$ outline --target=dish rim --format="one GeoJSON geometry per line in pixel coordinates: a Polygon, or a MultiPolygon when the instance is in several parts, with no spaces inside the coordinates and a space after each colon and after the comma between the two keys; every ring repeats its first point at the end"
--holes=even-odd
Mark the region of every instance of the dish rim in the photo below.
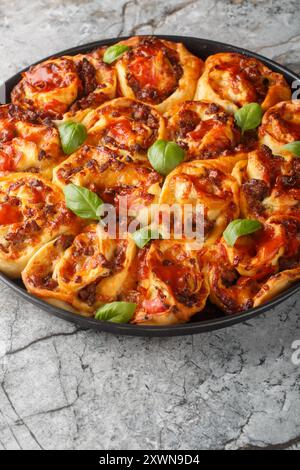
{"type": "MultiPolygon", "coordinates": [[[[28,292],[14,280],[9,278],[4,274],[0,272],[0,280],[20,296],[24,298],[32,304],[51,314],[70,322],[76,323],[84,328],[124,335],[141,336],[178,336],[202,333],[228,327],[246,321],[270,310],[300,290],[300,281],[292,286],[270,301],[258,307],[237,314],[221,316],[210,320],[203,320],[181,324],[160,326],[152,325],[119,324],[98,320],[68,311],[50,304],[28,292]]],[[[268,58],[246,49],[226,43],[203,38],[199,38],[191,36],[163,35],[158,34],[153,36],[175,42],[182,42],[189,50],[197,47],[203,52],[208,48],[221,49],[218,52],[231,52],[240,53],[258,59],[273,70],[284,75],[289,83],[296,80],[300,82],[300,78],[296,73],[268,58]]],[[[0,87],[0,94],[5,104],[9,102],[11,90],[20,79],[22,73],[32,66],[49,59],[63,55],[73,55],[87,52],[97,47],[112,44],[127,39],[132,36],[124,36],[98,40],[66,49],[50,55],[24,68],[5,81],[0,87]]],[[[196,55],[201,55],[198,53],[191,51],[196,55]]],[[[217,53],[217,52],[210,53],[206,56],[217,53]]]]}

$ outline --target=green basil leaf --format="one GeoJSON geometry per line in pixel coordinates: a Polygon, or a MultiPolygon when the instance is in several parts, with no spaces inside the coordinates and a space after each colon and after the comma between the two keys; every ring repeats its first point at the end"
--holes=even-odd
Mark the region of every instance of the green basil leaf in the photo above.
{"type": "Polygon", "coordinates": [[[262,119],[263,113],[261,106],[257,103],[251,103],[245,105],[241,108],[235,113],[235,119],[236,123],[242,130],[242,132],[253,129],[257,128],[260,124],[262,119]]]}
{"type": "Polygon", "coordinates": [[[282,148],[291,152],[295,155],[295,156],[300,157],[300,141],[295,141],[290,143],[289,143],[283,146],[282,148]]]}
{"type": "Polygon", "coordinates": [[[99,220],[98,212],[100,207],[104,202],[99,198],[97,194],[93,192],[86,188],[73,184],[69,184],[64,187],[64,193],[67,207],[78,216],[82,218],[87,219],[99,220]]]}
{"type": "Polygon", "coordinates": [[[139,248],[143,248],[150,240],[155,239],[159,239],[160,235],[158,231],[150,228],[151,227],[144,227],[132,233],[131,235],[135,243],[139,248]]]}
{"type": "Polygon", "coordinates": [[[153,168],[159,173],[165,176],[171,172],[175,168],[184,160],[185,153],[183,149],[177,144],[175,142],[163,140],[157,140],[148,150],[148,158],[153,168]]]}
{"type": "Polygon", "coordinates": [[[58,124],[58,128],[60,136],[62,148],[64,153],[68,155],[72,154],[75,151],[83,144],[87,137],[87,132],[86,128],[83,124],[75,122],[69,121],[58,124]]]}
{"type": "Polygon", "coordinates": [[[108,64],[111,64],[118,59],[127,51],[131,48],[130,47],[125,45],[120,44],[116,44],[109,47],[106,50],[103,57],[103,61],[108,64]]]}
{"type": "Polygon", "coordinates": [[[236,219],[229,223],[229,224],[223,233],[223,236],[226,242],[229,246],[233,247],[237,239],[241,236],[250,234],[262,228],[262,224],[257,220],[243,219],[236,219]]]}
{"type": "Polygon", "coordinates": [[[134,303],[117,301],[115,302],[109,303],[102,306],[98,309],[95,315],[95,319],[100,320],[108,321],[116,323],[128,323],[132,317],[136,309],[136,304],[134,303]]]}

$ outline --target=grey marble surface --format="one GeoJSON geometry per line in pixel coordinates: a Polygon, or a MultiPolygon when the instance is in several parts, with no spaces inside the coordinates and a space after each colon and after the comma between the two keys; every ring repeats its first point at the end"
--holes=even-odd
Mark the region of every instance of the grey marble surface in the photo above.
{"type": "MultiPolygon", "coordinates": [[[[80,330],[73,325],[52,317],[15,296],[8,288],[0,284],[0,449],[177,449],[300,448],[300,367],[292,364],[292,343],[300,337],[300,299],[296,295],[267,314],[241,325],[214,333],[180,338],[150,339],[122,337],[80,330]]],[[[173,33],[192,35],[233,43],[260,52],[300,72],[300,55],[299,0],[210,1],[202,0],[157,1],[153,0],[102,0],[0,0],[0,25],[1,81],[33,61],[62,49],[101,38],[136,33],[173,33]]]]}

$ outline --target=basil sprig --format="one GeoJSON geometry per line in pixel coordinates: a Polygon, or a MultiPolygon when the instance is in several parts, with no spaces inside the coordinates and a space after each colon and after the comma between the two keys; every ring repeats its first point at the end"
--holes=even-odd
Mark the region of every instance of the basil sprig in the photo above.
{"type": "Polygon", "coordinates": [[[95,315],[95,319],[100,320],[108,321],[116,323],[128,323],[132,317],[136,309],[136,304],[128,302],[122,302],[114,301],[116,302],[109,303],[102,306],[98,309],[95,315]]]}
{"type": "Polygon", "coordinates": [[[300,157],[300,141],[296,141],[289,143],[283,146],[282,148],[285,150],[287,150],[293,153],[295,156],[300,157]]]}
{"type": "Polygon", "coordinates": [[[132,237],[136,245],[140,248],[144,248],[144,247],[150,240],[155,239],[159,239],[161,236],[158,231],[147,226],[140,229],[131,234],[132,237]]]}
{"type": "Polygon", "coordinates": [[[177,143],[171,141],[161,140],[156,141],[148,150],[148,158],[153,168],[160,174],[165,176],[171,172],[175,168],[184,160],[185,152],[177,143]]]}
{"type": "Polygon", "coordinates": [[[235,113],[235,121],[237,125],[241,128],[243,133],[248,130],[257,128],[260,124],[262,119],[263,113],[261,106],[257,103],[250,103],[245,105],[241,108],[235,113]]]}
{"type": "Polygon", "coordinates": [[[233,247],[236,241],[239,237],[253,233],[262,228],[262,224],[257,220],[245,219],[236,219],[229,223],[229,224],[223,233],[223,236],[226,242],[229,246],[233,247]]]}
{"type": "Polygon", "coordinates": [[[103,202],[98,196],[97,194],[93,192],[86,188],[71,183],[65,186],[63,190],[64,192],[67,207],[78,216],[82,218],[87,219],[99,220],[100,218],[101,206],[103,202]]]}
{"type": "Polygon", "coordinates": [[[83,124],[71,121],[64,122],[59,122],[61,123],[56,122],[59,131],[62,148],[64,153],[68,155],[72,154],[75,151],[83,144],[87,137],[87,132],[86,128],[83,124]]]}
{"type": "Polygon", "coordinates": [[[118,59],[127,51],[131,48],[130,47],[125,45],[120,44],[116,44],[111,46],[105,51],[105,52],[103,56],[103,61],[108,64],[111,64],[118,59]]]}

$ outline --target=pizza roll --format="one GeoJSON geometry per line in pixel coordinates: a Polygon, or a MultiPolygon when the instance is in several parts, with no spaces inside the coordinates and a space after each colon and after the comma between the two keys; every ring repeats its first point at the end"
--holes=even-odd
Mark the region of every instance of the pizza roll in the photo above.
{"type": "Polygon", "coordinates": [[[281,257],[278,258],[278,272],[274,274],[264,283],[259,291],[255,296],[253,300],[253,306],[256,307],[267,302],[278,295],[300,279],[300,218],[286,215],[282,215],[278,216],[274,216],[269,219],[273,226],[277,225],[283,228],[285,238],[284,247],[284,251],[281,257]]]}
{"type": "Polygon", "coordinates": [[[258,306],[270,300],[300,278],[300,219],[294,216],[271,216],[263,225],[261,229],[250,235],[240,237],[233,247],[229,247],[223,238],[216,246],[209,247],[204,256],[205,271],[210,285],[210,300],[217,305],[226,313],[234,313],[258,306]]]}
{"type": "Polygon", "coordinates": [[[169,139],[177,142],[185,151],[185,156],[186,160],[215,158],[222,155],[232,157],[232,154],[236,152],[236,162],[240,159],[239,154],[243,151],[248,151],[253,150],[256,146],[256,140],[252,135],[248,135],[243,138],[239,129],[235,124],[234,118],[231,114],[227,114],[219,105],[205,101],[187,101],[176,105],[172,108],[168,122],[168,131],[169,139]]]}
{"type": "MultiPolygon", "coordinates": [[[[88,133],[86,143],[93,146],[104,145],[115,150],[123,150],[130,153],[134,160],[141,161],[148,161],[147,156],[147,149],[158,139],[162,139],[166,138],[166,131],[164,118],[152,107],[140,102],[127,98],[116,98],[91,111],[80,111],[72,116],[72,120],[84,124],[88,133]]],[[[64,116],[64,120],[70,119],[70,113],[64,116]]]]}
{"type": "Polygon", "coordinates": [[[281,101],[288,100],[291,98],[291,91],[284,77],[280,74],[273,72],[261,62],[255,58],[236,53],[219,53],[208,57],[205,63],[204,72],[199,79],[194,100],[207,100],[216,103],[223,107],[229,112],[233,113],[246,104],[254,102],[260,103],[264,111],[281,101]]]}
{"type": "Polygon", "coordinates": [[[288,155],[291,153],[283,148],[284,145],[292,142],[300,140],[300,100],[294,100],[292,101],[286,101],[279,103],[272,107],[264,114],[261,125],[259,129],[259,139],[261,144],[269,147],[275,155],[288,155]]]}
{"type": "Polygon", "coordinates": [[[195,251],[190,249],[188,243],[170,240],[157,240],[152,242],[150,248],[146,251],[140,267],[139,276],[140,281],[138,287],[140,294],[138,302],[138,306],[133,319],[133,323],[163,325],[181,323],[188,321],[196,313],[204,308],[209,293],[208,284],[202,270],[202,266],[198,259],[195,251]]]}
{"type": "Polygon", "coordinates": [[[33,66],[23,74],[21,81],[16,85],[11,94],[12,103],[19,106],[36,111],[42,117],[48,116],[52,118],[59,119],[73,104],[73,110],[78,109],[98,106],[106,100],[114,98],[116,91],[116,74],[114,68],[104,63],[102,57],[105,49],[101,48],[89,54],[82,54],[75,56],[65,56],[46,60],[46,61],[33,66]]]}
{"type": "Polygon", "coordinates": [[[136,253],[136,246],[131,238],[117,239],[108,238],[101,224],[91,224],[76,236],[68,236],[64,234],[44,245],[30,260],[22,274],[23,281],[28,291],[52,304],[58,305],[66,309],[80,313],[85,316],[93,316],[98,307],[105,303],[120,300],[127,291],[133,287],[133,277],[130,272],[136,253]]]}
{"type": "Polygon", "coordinates": [[[118,206],[120,197],[126,197],[127,204],[131,215],[138,214],[142,208],[153,203],[157,203],[161,188],[162,177],[151,168],[144,165],[136,165],[127,153],[105,147],[93,147],[84,145],[54,170],[54,175],[53,180],[58,186],[63,187],[70,183],[85,187],[98,194],[103,201],[118,206]]]}
{"type": "Polygon", "coordinates": [[[174,104],[181,101],[193,99],[197,82],[203,68],[203,61],[193,55],[180,43],[176,43],[153,37],[147,36],[142,37],[133,37],[127,40],[122,41],[118,44],[129,46],[129,50],[123,54],[116,64],[120,91],[122,95],[130,98],[134,98],[156,107],[160,112],[164,113],[174,104]]]}
{"type": "Polygon", "coordinates": [[[291,156],[283,157],[273,155],[268,147],[262,146],[259,150],[249,153],[248,157],[248,161],[241,161],[237,163],[233,170],[232,174],[236,179],[240,186],[240,206],[242,216],[246,218],[256,218],[262,221],[273,215],[280,214],[287,214],[299,216],[300,212],[300,162],[299,158],[291,156]]]}
{"type": "Polygon", "coordinates": [[[47,180],[28,173],[12,173],[7,176],[0,176],[0,270],[11,277],[18,277],[31,256],[44,244],[61,233],[69,233],[78,230],[81,223],[77,217],[67,209],[62,191],[47,180]]]}
{"type": "Polygon", "coordinates": [[[64,160],[65,156],[62,151],[58,131],[55,126],[38,124],[23,120],[17,119],[11,111],[9,105],[0,106],[0,171],[27,172],[39,173],[41,176],[52,179],[52,168],[64,160]]]}
{"type": "Polygon", "coordinates": [[[285,254],[285,247],[287,240],[285,229],[283,225],[277,221],[273,221],[271,217],[265,222],[260,230],[250,235],[243,236],[238,239],[233,247],[227,245],[223,237],[220,242],[224,247],[229,261],[235,268],[241,276],[261,278],[265,278],[267,274],[271,274],[279,270],[279,259],[285,254]]]}
{"type": "MultiPolygon", "coordinates": [[[[184,208],[184,205],[190,205],[194,207],[199,204],[203,209],[201,216],[203,217],[202,226],[206,243],[214,243],[219,237],[230,221],[238,217],[239,213],[239,189],[236,180],[226,171],[227,165],[225,159],[203,161],[197,160],[181,164],[172,172],[166,177],[159,200],[159,204],[166,204],[170,205],[177,204],[184,208]]],[[[198,216],[193,213],[193,218],[198,216]]]]}

